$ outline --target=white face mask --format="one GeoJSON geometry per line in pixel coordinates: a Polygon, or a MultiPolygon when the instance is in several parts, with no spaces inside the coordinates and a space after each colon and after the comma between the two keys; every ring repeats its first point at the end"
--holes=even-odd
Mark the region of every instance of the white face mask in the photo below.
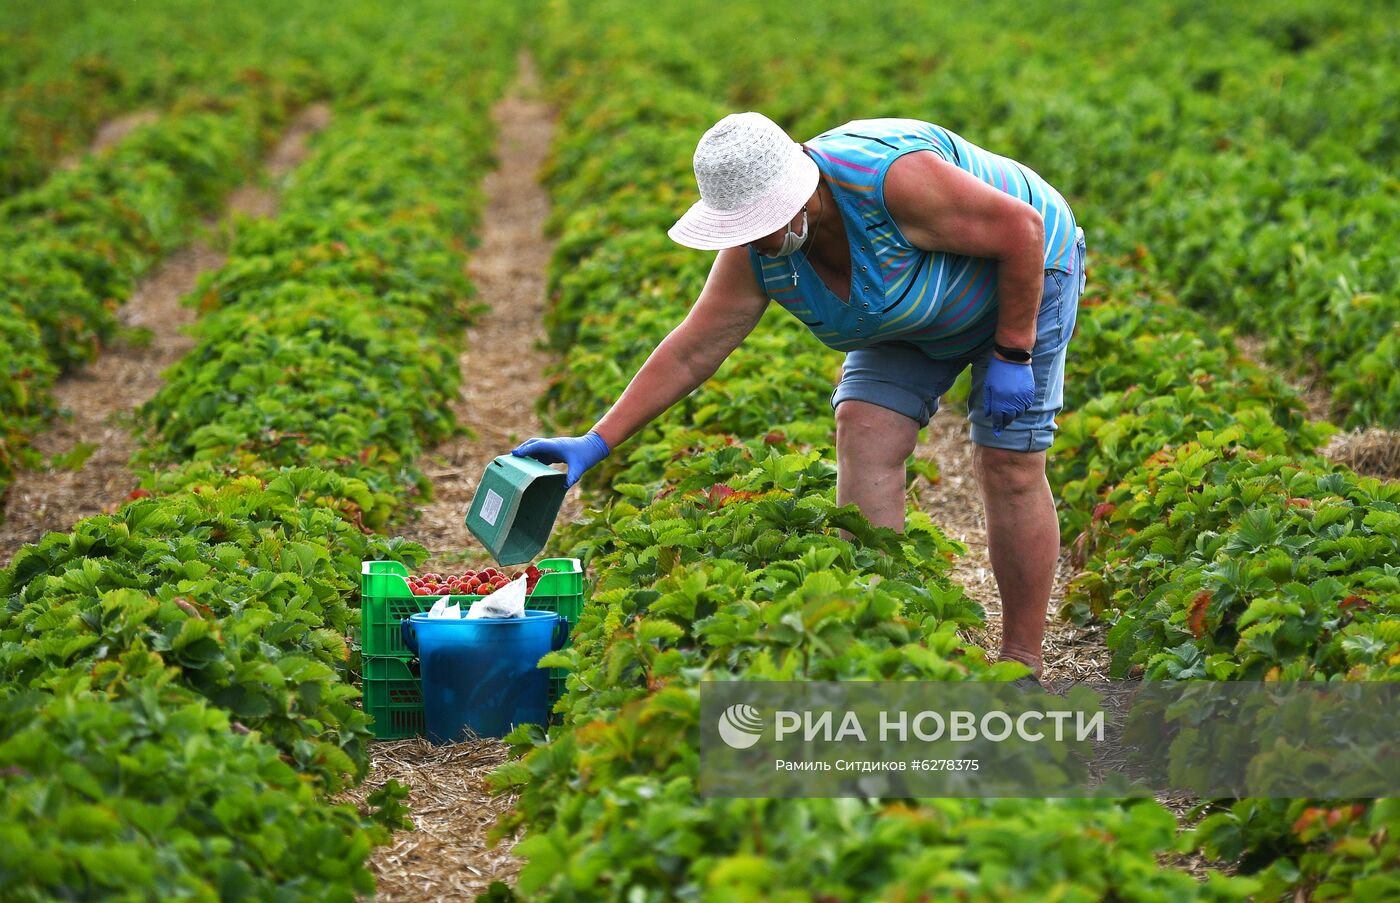
{"type": "Polygon", "coordinates": [[[775,259],[789,256],[796,252],[806,241],[808,230],[808,223],[805,206],[802,211],[802,233],[793,233],[790,224],[785,232],[782,245],[773,252],[761,252],[763,256],[775,259]]]}

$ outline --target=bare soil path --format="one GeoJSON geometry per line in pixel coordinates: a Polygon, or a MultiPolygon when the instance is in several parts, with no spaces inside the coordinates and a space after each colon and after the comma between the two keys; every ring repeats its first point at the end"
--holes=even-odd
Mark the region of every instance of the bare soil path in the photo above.
{"type": "MultiPolygon", "coordinates": [[[[537,77],[528,62],[521,62],[521,78],[515,90],[495,107],[500,166],[483,181],[487,199],[480,244],[473,256],[468,272],[479,293],[476,300],[489,306],[489,311],[464,333],[459,361],[462,383],[451,409],[456,420],[470,431],[437,447],[420,464],[433,483],[433,499],[419,509],[417,520],[400,531],[402,536],[420,543],[434,553],[424,569],[455,570],[489,561],[489,556],[463,523],[480,477],[491,461],[542,430],[533,405],[548,387],[543,373],[555,358],[545,347],[541,324],[546,310],[546,272],[554,244],[542,234],[550,200],[536,179],[548,151],[553,130],[551,113],[537,98],[537,77]]],[[[583,508],[576,489],[568,494],[557,523],[575,520],[583,508]]]]}
{"type": "MultiPolygon", "coordinates": [[[[543,374],[553,358],[543,347],[541,325],[546,305],[546,272],[553,246],[542,234],[550,200],[536,178],[549,149],[553,128],[552,113],[538,98],[538,80],[530,60],[522,57],[517,87],[495,107],[500,166],[484,180],[487,200],[480,245],[468,271],[489,311],[464,334],[460,359],[462,387],[452,407],[455,418],[472,432],[444,443],[418,464],[433,481],[434,499],[419,510],[422,516],[399,532],[435,553],[424,568],[455,572],[489,561],[488,555],[463,524],[477,483],[488,462],[541,430],[533,405],[547,388],[543,374]]],[[[417,739],[373,744],[370,776],[350,797],[360,799],[392,778],[410,787],[409,808],[417,830],[396,834],[392,845],[375,850],[370,862],[378,882],[377,900],[398,901],[466,900],[485,890],[493,880],[512,882],[523,863],[510,853],[511,842],[489,850],[484,839],[500,813],[514,805],[511,798],[491,795],[485,776],[507,758],[507,747],[496,740],[482,740],[438,748],[417,739]]],[[[583,509],[577,491],[571,491],[558,518],[560,524],[576,519],[583,509]]]]}
{"type": "MultiPolygon", "coordinates": [[[[194,347],[184,328],[194,320],[194,312],[178,301],[193,289],[200,273],[220,267],[226,258],[203,241],[197,241],[174,254],[142,282],[117,315],[128,331],[88,366],[59,380],[54,390],[59,407],[71,415],[58,418],[47,431],[34,437],[34,448],[48,459],[72,453],[82,444],[97,446],[78,470],[56,467],[20,472],[5,497],[3,520],[0,524],[0,565],[6,565],[24,544],[38,541],[45,532],[68,529],[77,521],[119,504],[136,484],[127,463],[137,446],[124,421],[131,411],[155,394],[163,382],[161,373],[194,347]]],[[[276,210],[276,195],[267,185],[284,176],[305,157],[308,137],[329,123],[329,108],[318,104],[301,112],[267,158],[264,180],[239,188],[230,198],[223,216],[273,216],[276,210]]],[[[219,220],[210,220],[204,227],[213,229],[219,220]]]]}
{"type": "MultiPolygon", "coordinates": [[[[119,115],[105,122],[99,126],[87,150],[87,154],[100,154],[108,150],[138,128],[156,121],[160,118],[160,113],[153,109],[141,109],[119,115]]],[[[61,170],[68,170],[74,168],[82,161],[84,154],[74,153],[63,158],[56,167],[61,170]]]]}

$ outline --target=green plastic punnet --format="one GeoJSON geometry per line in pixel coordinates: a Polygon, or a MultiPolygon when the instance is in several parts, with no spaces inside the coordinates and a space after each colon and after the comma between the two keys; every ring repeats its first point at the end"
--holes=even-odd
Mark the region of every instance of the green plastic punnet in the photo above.
{"type": "Polygon", "coordinates": [[[544,548],[560,509],[566,490],[566,475],[532,458],[504,455],[495,458],[485,469],[466,519],[467,527],[501,566],[508,566],[530,561],[544,548]]]}

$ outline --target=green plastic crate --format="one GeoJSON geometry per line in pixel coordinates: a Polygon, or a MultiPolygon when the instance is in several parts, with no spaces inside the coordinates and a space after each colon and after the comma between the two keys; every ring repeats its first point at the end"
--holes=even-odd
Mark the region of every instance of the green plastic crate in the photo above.
{"type": "MultiPolygon", "coordinates": [[[[409,658],[413,655],[403,644],[399,621],[418,612],[427,611],[440,596],[430,595],[414,596],[408,586],[409,568],[397,561],[364,561],[362,565],[361,590],[361,642],[364,656],[409,658]]],[[[527,597],[526,608],[553,611],[561,615],[572,625],[576,624],[582,608],[583,575],[579,559],[575,558],[542,559],[537,565],[542,572],[534,591],[527,597]]],[[[462,605],[464,610],[481,595],[450,595],[451,600],[462,605]]]]}
{"type": "MultiPolygon", "coordinates": [[[[402,739],[425,735],[425,717],[418,661],[394,657],[363,658],[363,707],[372,718],[371,731],[377,740],[402,739]]],[[[565,689],[566,669],[552,669],[548,684],[548,704],[551,709],[565,689]]],[[[551,723],[557,717],[551,712],[551,723]]]]}
{"type": "Polygon", "coordinates": [[[420,736],[425,733],[424,705],[417,662],[395,657],[363,659],[363,707],[373,720],[371,728],[374,737],[381,740],[398,739],[420,736]]]}

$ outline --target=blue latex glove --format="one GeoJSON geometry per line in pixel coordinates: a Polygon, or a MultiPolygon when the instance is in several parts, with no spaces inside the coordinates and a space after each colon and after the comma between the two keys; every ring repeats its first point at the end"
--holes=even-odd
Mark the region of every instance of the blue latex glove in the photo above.
{"type": "Polygon", "coordinates": [[[1023,414],[1035,402],[1035,390],[1033,369],[1029,363],[1012,363],[992,355],[984,381],[984,391],[985,415],[991,418],[994,434],[999,436],[1003,428],[1023,414]]]}
{"type": "Polygon", "coordinates": [[[611,452],[605,441],[595,432],[590,430],[583,437],[530,438],[512,451],[512,455],[532,458],[546,464],[567,463],[566,490],[578,482],[585,472],[608,456],[611,452]]]}

